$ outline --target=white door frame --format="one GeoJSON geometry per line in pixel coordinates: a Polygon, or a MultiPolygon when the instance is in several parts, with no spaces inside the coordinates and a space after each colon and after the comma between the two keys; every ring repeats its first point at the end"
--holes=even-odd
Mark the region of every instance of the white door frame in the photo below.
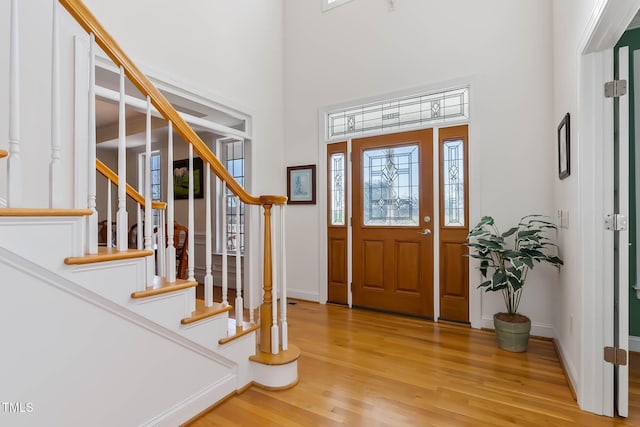
{"type": "Polygon", "coordinates": [[[640,7],[640,0],[631,0],[626,2],[602,0],[589,21],[579,52],[578,103],[580,210],[580,225],[581,229],[579,258],[582,284],[580,347],[581,356],[577,390],[578,402],[581,409],[608,416],[614,416],[613,365],[603,362],[603,346],[613,344],[614,333],[613,318],[614,314],[613,305],[613,233],[604,230],[603,218],[613,210],[613,101],[603,97],[603,83],[613,78],[613,48],[640,7]]]}

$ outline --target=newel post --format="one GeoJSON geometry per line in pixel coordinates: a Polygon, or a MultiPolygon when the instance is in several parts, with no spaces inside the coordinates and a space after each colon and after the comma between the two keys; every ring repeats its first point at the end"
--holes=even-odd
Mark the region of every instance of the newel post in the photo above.
{"type": "Polygon", "coordinates": [[[271,342],[272,311],[272,265],[271,222],[271,204],[263,204],[264,212],[264,253],[263,284],[264,296],[262,305],[260,307],[260,351],[266,353],[272,353],[271,342]]]}

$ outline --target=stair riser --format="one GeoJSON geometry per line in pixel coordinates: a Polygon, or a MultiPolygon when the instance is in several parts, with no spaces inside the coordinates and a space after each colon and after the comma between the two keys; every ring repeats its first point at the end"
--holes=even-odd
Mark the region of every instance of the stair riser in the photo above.
{"type": "Polygon", "coordinates": [[[131,299],[130,304],[131,309],[157,323],[171,330],[180,331],[180,320],[190,314],[192,310],[190,308],[194,300],[193,292],[192,288],[185,289],[140,299],[131,299]]]}
{"type": "Polygon", "coordinates": [[[65,270],[65,276],[102,296],[122,305],[126,306],[131,303],[130,293],[143,289],[146,283],[145,276],[145,264],[142,258],[128,260],[107,262],[68,267],[65,270]]]}
{"type": "Polygon", "coordinates": [[[85,217],[0,217],[0,245],[29,260],[45,267],[57,273],[63,272],[65,267],[63,263],[63,258],[71,256],[81,256],[83,252],[85,217]],[[52,257],[53,252],[58,256],[52,257]]]}
{"type": "Polygon", "coordinates": [[[238,389],[242,388],[250,383],[254,380],[252,373],[252,367],[248,357],[239,357],[239,355],[251,355],[255,354],[256,346],[256,333],[254,332],[237,338],[226,344],[217,346],[216,352],[232,360],[238,360],[239,368],[237,373],[238,389]]]}

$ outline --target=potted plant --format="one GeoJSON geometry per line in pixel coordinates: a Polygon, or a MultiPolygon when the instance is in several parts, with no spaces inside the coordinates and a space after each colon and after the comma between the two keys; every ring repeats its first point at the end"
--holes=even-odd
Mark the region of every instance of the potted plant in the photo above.
{"type": "Polygon", "coordinates": [[[537,263],[544,262],[559,268],[564,263],[559,257],[551,254],[557,246],[545,234],[550,230],[557,230],[556,225],[548,221],[542,215],[529,215],[522,218],[516,226],[503,233],[497,228],[491,216],[484,216],[476,226],[469,233],[470,256],[481,261],[479,269],[484,280],[478,286],[488,292],[502,292],[507,312],[494,314],[494,325],[499,346],[507,351],[520,352],[526,351],[528,343],[531,322],[528,317],[517,312],[529,270],[534,268],[537,263]]]}

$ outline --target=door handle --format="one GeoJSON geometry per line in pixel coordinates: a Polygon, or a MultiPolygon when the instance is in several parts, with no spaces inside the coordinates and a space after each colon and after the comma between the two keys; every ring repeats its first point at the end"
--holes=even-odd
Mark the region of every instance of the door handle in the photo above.
{"type": "Polygon", "coordinates": [[[418,234],[427,235],[431,234],[431,230],[427,228],[422,231],[419,231],[418,234]]]}

